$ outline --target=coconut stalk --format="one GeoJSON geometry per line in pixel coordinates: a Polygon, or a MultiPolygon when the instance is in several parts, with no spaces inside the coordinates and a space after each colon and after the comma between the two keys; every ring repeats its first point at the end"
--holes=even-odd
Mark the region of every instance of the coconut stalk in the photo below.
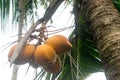
{"type": "MultiPolygon", "coordinates": [[[[25,15],[24,11],[24,7],[23,0],[19,0],[18,2],[19,4],[19,8],[20,14],[19,23],[18,32],[18,42],[19,42],[22,36],[23,35],[19,35],[20,34],[22,34],[22,31],[24,24],[23,20],[24,22],[24,13],[25,15]]],[[[18,70],[18,65],[14,64],[13,67],[12,79],[10,80],[17,80],[18,70]]]]}

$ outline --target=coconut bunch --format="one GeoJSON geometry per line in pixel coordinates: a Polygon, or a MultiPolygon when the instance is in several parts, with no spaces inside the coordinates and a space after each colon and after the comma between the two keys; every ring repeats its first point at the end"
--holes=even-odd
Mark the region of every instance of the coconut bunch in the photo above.
{"type": "MultiPolygon", "coordinates": [[[[72,48],[72,46],[68,39],[66,38],[62,35],[55,35],[51,37],[46,39],[47,40],[44,40],[43,44],[39,44],[35,45],[31,44],[25,44],[25,45],[22,50],[20,54],[19,54],[17,58],[14,62],[14,64],[21,65],[26,64],[24,63],[28,63],[34,68],[42,67],[45,71],[53,73],[59,73],[61,69],[61,64],[62,66],[61,59],[59,58],[62,54],[63,55],[72,48]]],[[[17,45],[18,44],[14,45],[13,48],[12,46],[8,54],[8,60],[10,60],[17,45]]]]}
{"type": "Polygon", "coordinates": [[[41,66],[42,66],[45,71],[53,73],[59,73],[61,69],[61,61],[59,57],[60,56],[62,55],[71,49],[72,47],[71,42],[70,44],[69,40],[67,40],[64,36],[60,35],[55,35],[49,38],[44,41],[44,44],[40,45],[37,46],[35,51],[34,54],[34,58],[36,62],[37,63],[41,66]]]}

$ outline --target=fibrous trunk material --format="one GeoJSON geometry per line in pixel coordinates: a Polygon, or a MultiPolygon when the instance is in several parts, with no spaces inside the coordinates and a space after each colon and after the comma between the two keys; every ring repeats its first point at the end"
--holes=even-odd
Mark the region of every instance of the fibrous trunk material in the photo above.
{"type": "Polygon", "coordinates": [[[85,20],[86,20],[91,31],[93,35],[94,39],[96,42],[97,47],[100,53],[101,58],[104,68],[107,80],[120,80],[120,14],[114,6],[113,2],[110,0],[81,0],[80,2],[81,10],[84,14],[85,20]]]}

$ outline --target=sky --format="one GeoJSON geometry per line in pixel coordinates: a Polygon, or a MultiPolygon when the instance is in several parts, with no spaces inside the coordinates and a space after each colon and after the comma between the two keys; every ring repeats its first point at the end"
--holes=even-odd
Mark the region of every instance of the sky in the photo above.
{"type": "Polygon", "coordinates": [[[102,72],[99,72],[92,74],[87,78],[85,79],[88,80],[106,80],[105,74],[102,72]]]}
{"type": "MultiPolygon", "coordinates": [[[[1,39],[0,42],[0,70],[1,68],[0,73],[0,80],[11,80],[12,72],[12,68],[13,66],[11,67],[10,68],[7,56],[10,48],[10,46],[8,47],[9,44],[8,43],[14,42],[17,38],[18,37],[14,35],[18,34],[14,32],[15,33],[0,34],[1,39]]],[[[47,24],[54,26],[53,28],[49,28],[49,30],[53,30],[53,29],[55,30],[59,28],[60,30],[60,28],[69,27],[73,24],[73,20],[72,20],[74,16],[71,16],[72,7],[70,6],[69,6],[65,9],[62,7],[64,4],[60,7],[60,10],[56,10],[58,11],[54,13],[56,14],[52,17],[53,22],[52,24],[50,23],[47,24]]],[[[34,75],[32,75],[36,72],[35,71],[31,66],[27,74],[26,76],[27,67],[28,69],[28,64],[26,64],[21,66],[20,65],[18,72],[18,80],[33,80],[34,75]]],[[[104,73],[101,72],[93,74],[86,79],[87,80],[106,80],[104,73]]],[[[63,31],[59,33],[56,34],[61,34],[67,37],[68,37],[68,34],[70,34],[72,30],[71,28],[66,31],[63,31]]],[[[39,13],[42,15],[37,17],[40,18],[41,18],[44,13],[44,10],[41,14],[41,12],[39,13]]],[[[40,11],[43,10],[44,9],[40,9],[40,11]]],[[[12,23],[8,24],[11,25],[11,24],[12,23]]]]}

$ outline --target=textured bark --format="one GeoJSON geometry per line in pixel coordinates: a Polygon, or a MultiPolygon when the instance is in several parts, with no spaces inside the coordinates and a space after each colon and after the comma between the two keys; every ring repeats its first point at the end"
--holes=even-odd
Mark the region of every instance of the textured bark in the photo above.
{"type": "Polygon", "coordinates": [[[85,18],[87,22],[90,27],[91,32],[92,31],[94,38],[96,42],[97,47],[100,53],[102,62],[104,67],[105,72],[107,80],[120,80],[120,15],[119,13],[115,8],[111,0],[81,0],[80,2],[81,6],[81,10],[84,14],[85,18]]]}

